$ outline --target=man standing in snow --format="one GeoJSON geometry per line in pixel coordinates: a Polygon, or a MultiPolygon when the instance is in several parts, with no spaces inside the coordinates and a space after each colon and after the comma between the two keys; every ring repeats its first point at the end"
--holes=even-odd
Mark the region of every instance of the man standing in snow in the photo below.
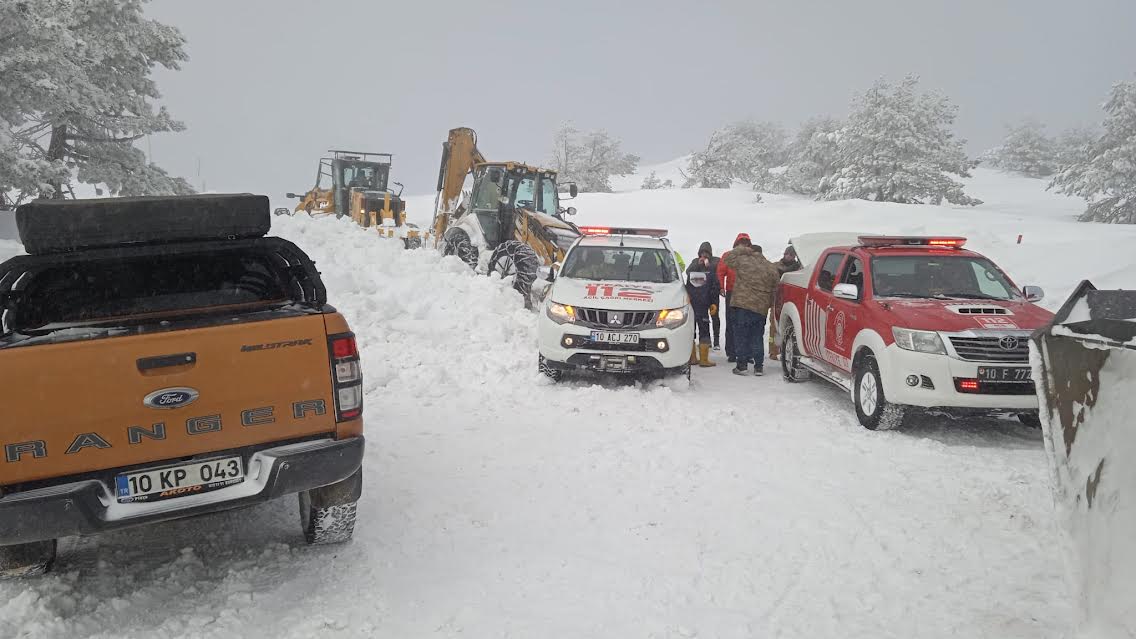
{"type": "Polygon", "coordinates": [[[715,270],[716,266],[712,261],[712,250],[709,242],[704,242],[699,249],[699,256],[687,267],[687,290],[690,298],[697,329],[698,355],[697,362],[700,367],[709,367],[717,365],[709,361],[709,353],[712,342],[710,332],[710,316],[716,313],[719,296],[719,289],[715,270]]]}
{"type": "Polygon", "coordinates": [[[745,238],[732,250],[722,258],[722,263],[735,272],[734,287],[730,297],[731,310],[736,325],[733,332],[733,338],[736,360],[734,374],[743,375],[747,373],[748,362],[752,360],[755,366],[754,375],[763,375],[765,355],[764,339],[766,316],[771,306],[775,289],[781,275],[775,265],[763,256],[760,246],[754,247],[749,239],[745,238]]]}
{"type": "MultiPolygon", "coordinates": [[[[728,362],[735,362],[737,353],[734,338],[734,329],[735,319],[733,315],[733,306],[731,302],[731,294],[734,286],[735,274],[723,261],[731,252],[727,251],[723,255],[717,266],[716,271],[720,289],[725,299],[726,310],[725,349],[728,362]]],[[[734,242],[734,248],[738,247],[743,240],[749,243],[750,237],[745,233],[739,233],[734,242]]]]}
{"type": "MultiPolygon", "coordinates": [[[[785,248],[782,259],[775,263],[780,275],[790,272],[800,270],[802,266],[797,257],[795,249],[791,244],[785,248]]],[[[768,350],[771,359],[777,360],[780,356],[780,345],[778,340],[777,327],[775,323],[770,323],[769,330],[769,343],[768,350]]],[[[773,307],[771,306],[770,311],[767,317],[772,317],[773,307]]],[[[775,296],[772,303],[776,304],[775,296]]]]}

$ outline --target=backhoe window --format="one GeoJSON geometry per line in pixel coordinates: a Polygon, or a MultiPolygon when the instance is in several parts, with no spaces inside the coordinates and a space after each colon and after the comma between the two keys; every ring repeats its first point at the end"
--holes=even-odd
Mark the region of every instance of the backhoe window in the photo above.
{"type": "Polygon", "coordinates": [[[517,186],[516,196],[514,201],[516,208],[522,208],[531,210],[535,210],[535,202],[534,179],[531,177],[527,177],[520,180],[517,186]]]}
{"type": "Polygon", "coordinates": [[[478,209],[497,209],[501,192],[499,185],[491,181],[487,175],[483,175],[482,179],[476,181],[476,187],[473,196],[473,208],[478,209]]]}
{"type": "Polygon", "coordinates": [[[557,186],[555,181],[546,178],[541,180],[541,197],[540,210],[550,215],[556,215],[559,210],[557,186]]]}

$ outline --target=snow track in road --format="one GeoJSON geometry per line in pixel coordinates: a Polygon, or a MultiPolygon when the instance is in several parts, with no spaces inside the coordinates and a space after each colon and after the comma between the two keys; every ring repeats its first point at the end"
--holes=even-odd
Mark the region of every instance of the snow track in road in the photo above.
{"type": "Polygon", "coordinates": [[[1058,637],[1068,629],[1069,614],[1039,433],[1010,422],[951,423],[928,418],[907,433],[869,433],[858,426],[847,397],[822,383],[788,385],[776,376],[737,378],[724,366],[694,372],[694,381],[602,386],[580,381],[556,385],[536,374],[535,319],[510,288],[428,250],[405,251],[343,221],[278,218],[273,232],[296,242],[318,262],[334,305],[345,314],[359,337],[365,377],[368,450],[355,540],[346,546],[311,548],[304,546],[294,497],[241,511],[64,542],[55,576],[0,586],[0,637],[545,637],[1058,637]]]}

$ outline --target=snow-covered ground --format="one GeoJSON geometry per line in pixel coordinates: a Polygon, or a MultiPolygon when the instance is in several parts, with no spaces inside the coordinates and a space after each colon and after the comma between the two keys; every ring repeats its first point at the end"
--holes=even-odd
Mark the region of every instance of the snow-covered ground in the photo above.
{"type": "MultiPolygon", "coordinates": [[[[307,249],[323,273],[332,303],[345,313],[359,337],[365,371],[369,447],[357,538],[346,546],[312,549],[301,542],[294,499],[252,509],[63,543],[55,576],[0,586],[0,637],[652,637],[903,637],[1037,638],[1066,636],[1072,620],[1040,433],[1007,421],[956,422],[929,417],[903,433],[871,433],[859,427],[846,397],[823,383],[788,385],[776,376],[737,378],[725,366],[695,371],[693,383],[553,385],[536,374],[535,319],[510,289],[430,250],[404,251],[341,219],[274,218],[274,232],[307,249]]],[[[1135,228],[1072,223],[1080,203],[1044,193],[1040,182],[979,171],[970,190],[989,202],[980,208],[912,207],[856,202],[819,203],[774,195],[757,205],[746,190],[677,190],[581,196],[579,222],[669,227],[681,251],[690,255],[704,238],[721,251],[740,229],[778,252],[789,236],[818,229],[965,234],[1020,281],[1048,288],[1052,307],[1083,276],[1105,286],[1133,285],[1135,228]]],[[[411,199],[411,216],[426,222],[432,198],[411,199]]],[[[19,248],[0,241],[0,259],[19,248]]]]}

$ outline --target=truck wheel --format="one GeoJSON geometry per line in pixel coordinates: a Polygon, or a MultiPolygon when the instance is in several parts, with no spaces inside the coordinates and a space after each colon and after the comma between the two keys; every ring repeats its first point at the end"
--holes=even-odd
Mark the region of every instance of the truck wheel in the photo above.
{"type": "Polygon", "coordinates": [[[454,230],[445,240],[443,247],[443,255],[455,255],[464,262],[471,268],[476,268],[478,257],[478,252],[465,232],[460,230],[454,230]]]}
{"type": "Polygon", "coordinates": [[[50,571],[57,555],[57,540],[48,540],[0,547],[0,579],[17,579],[42,575],[50,571]]]}
{"type": "Polygon", "coordinates": [[[854,399],[857,415],[861,425],[870,430],[889,430],[898,429],[903,426],[906,407],[889,403],[884,396],[882,380],[876,360],[872,355],[865,356],[854,373],[854,399]]]}
{"type": "Polygon", "coordinates": [[[538,365],[538,369],[541,374],[555,382],[559,382],[563,379],[564,371],[548,366],[543,355],[539,355],[538,365]]]}
{"type": "Polygon", "coordinates": [[[526,307],[531,307],[530,292],[538,274],[540,260],[535,251],[526,243],[514,240],[509,240],[501,244],[492,252],[488,265],[488,273],[498,273],[502,279],[510,276],[514,277],[513,288],[525,297],[526,307]]]}
{"type": "Polygon", "coordinates": [[[301,522],[306,542],[313,545],[320,545],[347,542],[352,537],[356,519],[357,501],[361,487],[362,468],[341,482],[299,493],[299,503],[301,522]]]}
{"type": "Polygon", "coordinates": [[[781,361],[784,378],[791,383],[799,383],[811,379],[811,372],[804,368],[800,362],[801,354],[795,336],[795,330],[792,324],[784,332],[784,338],[782,342],[781,361]]]}

